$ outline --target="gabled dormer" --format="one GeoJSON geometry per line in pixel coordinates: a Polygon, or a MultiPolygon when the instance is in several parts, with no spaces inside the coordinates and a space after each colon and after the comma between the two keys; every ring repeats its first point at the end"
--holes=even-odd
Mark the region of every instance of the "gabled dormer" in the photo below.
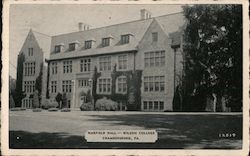
{"type": "Polygon", "coordinates": [[[59,43],[61,44],[55,45],[54,49],[54,53],[58,53],[62,52],[64,48],[64,44],[63,43],[59,43]]]}
{"type": "Polygon", "coordinates": [[[84,43],[84,49],[89,49],[93,48],[93,47],[95,40],[93,39],[89,39],[91,40],[86,40],[84,43]]]}
{"type": "Polygon", "coordinates": [[[129,44],[131,40],[131,37],[134,36],[130,33],[126,34],[121,35],[121,44],[129,44]]]}
{"type": "Polygon", "coordinates": [[[111,45],[111,42],[113,38],[110,34],[108,37],[102,38],[102,47],[106,47],[111,45]]]}
{"type": "Polygon", "coordinates": [[[79,45],[79,41],[76,41],[69,43],[68,47],[68,51],[74,51],[78,49],[79,45]]]}

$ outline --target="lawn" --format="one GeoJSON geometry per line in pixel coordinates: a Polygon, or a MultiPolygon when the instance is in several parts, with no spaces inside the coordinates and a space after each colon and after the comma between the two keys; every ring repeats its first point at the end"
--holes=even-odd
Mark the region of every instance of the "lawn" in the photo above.
{"type": "Polygon", "coordinates": [[[27,110],[29,111],[22,111],[10,112],[10,148],[20,148],[22,149],[37,148],[49,149],[54,148],[58,149],[65,148],[72,149],[79,148],[83,149],[88,148],[111,148],[134,149],[132,148],[149,149],[209,149],[213,148],[220,149],[240,149],[242,146],[242,113],[232,114],[228,113],[222,114],[190,113],[186,114],[180,113],[157,113],[135,112],[83,112],[79,111],[67,112],[49,112],[45,111],[39,112],[34,112],[27,110]],[[84,135],[87,130],[151,130],[153,129],[158,132],[158,140],[154,143],[90,143],[85,140],[84,135]],[[226,138],[219,137],[219,134],[224,134],[227,133],[235,133],[236,137],[226,138]]]}

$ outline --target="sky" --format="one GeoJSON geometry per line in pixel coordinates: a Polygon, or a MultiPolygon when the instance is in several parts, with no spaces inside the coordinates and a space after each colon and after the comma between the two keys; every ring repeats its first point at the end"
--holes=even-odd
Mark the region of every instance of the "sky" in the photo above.
{"type": "Polygon", "coordinates": [[[9,64],[10,74],[13,78],[16,78],[16,72],[17,56],[20,51],[28,33],[31,28],[34,31],[42,33],[51,36],[67,33],[78,31],[78,23],[81,22],[88,24],[93,28],[96,28],[110,25],[132,21],[140,19],[140,9],[147,9],[152,13],[152,17],[154,17],[174,13],[183,11],[181,5],[163,5],[165,4],[157,5],[111,5],[105,4],[93,5],[79,4],[75,5],[71,4],[36,4],[38,5],[30,4],[14,4],[10,6],[10,24],[9,28],[10,32],[10,47],[9,54],[10,60],[9,64]]]}

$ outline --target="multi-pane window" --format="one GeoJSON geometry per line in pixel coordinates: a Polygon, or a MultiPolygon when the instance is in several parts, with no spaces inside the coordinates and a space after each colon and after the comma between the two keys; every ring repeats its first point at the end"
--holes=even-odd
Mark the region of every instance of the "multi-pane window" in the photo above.
{"type": "Polygon", "coordinates": [[[80,88],[84,87],[89,86],[89,84],[88,79],[82,79],[78,80],[78,87],[80,88]]]}
{"type": "Polygon", "coordinates": [[[63,61],[63,73],[72,73],[72,61],[63,61]]]}
{"type": "Polygon", "coordinates": [[[103,38],[102,41],[102,46],[105,47],[110,45],[110,38],[103,38]]]}
{"type": "Polygon", "coordinates": [[[119,55],[118,58],[118,68],[119,70],[123,70],[127,69],[127,59],[128,61],[127,55],[119,55]]]}
{"type": "Polygon", "coordinates": [[[127,86],[126,77],[125,76],[121,76],[117,78],[117,92],[120,93],[126,93],[127,91],[127,86]]]}
{"type": "Polygon", "coordinates": [[[24,92],[29,93],[33,93],[35,90],[35,81],[24,81],[24,92]]]}
{"type": "Polygon", "coordinates": [[[130,35],[128,34],[126,35],[121,35],[121,44],[125,44],[129,43],[130,35]]]}
{"type": "Polygon", "coordinates": [[[51,73],[53,74],[57,74],[57,62],[52,62],[51,65],[51,73]]]}
{"type": "Polygon", "coordinates": [[[69,51],[72,51],[76,50],[76,43],[70,43],[69,46],[69,51]]]}
{"type": "Polygon", "coordinates": [[[92,40],[87,40],[89,41],[85,41],[85,49],[91,49],[92,47],[92,40]]]}
{"type": "Polygon", "coordinates": [[[28,48],[28,56],[33,56],[33,48],[28,48]]]}
{"type": "Polygon", "coordinates": [[[54,49],[55,53],[57,53],[61,52],[61,45],[56,45],[54,49]]]}
{"type": "Polygon", "coordinates": [[[24,65],[24,72],[25,76],[30,76],[35,75],[35,67],[36,63],[34,62],[26,62],[24,65]]]}
{"type": "Polygon", "coordinates": [[[51,93],[56,93],[57,91],[57,81],[51,81],[51,93]]]}
{"type": "Polygon", "coordinates": [[[163,92],[165,89],[165,80],[164,82],[165,77],[163,76],[145,76],[144,79],[144,91],[147,92],[163,92]]]}
{"type": "Polygon", "coordinates": [[[107,56],[103,57],[100,57],[99,60],[99,67],[100,71],[110,71],[111,69],[111,56],[107,56]]]}
{"type": "Polygon", "coordinates": [[[98,79],[99,93],[110,93],[111,91],[111,79],[109,78],[101,78],[99,79],[98,79]]]}
{"type": "Polygon", "coordinates": [[[157,32],[153,32],[152,35],[152,40],[153,42],[157,42],[158,40],[158,33],[157,32]]]}
{"type": "Polygon", "coordinates": [[[90,71],[91,63],[91,59],[83,59],[81,60],[80,61],[80,72],[86,72],[90,71]]]}
{"type": "Polygon", "coordinates": [[[145,67],[155,67],[164,66],[165,64],[165,51],[155,51],[151,52],[146,52],[144,56],[145,56],[144,59],[145,67]]]}
{"type": "Polygon", "coordinates": [[[66,80],[62,81],[62,92],[65,93],[71,93],[71,86],[72,88],[71,84],[72,86],[71,82],[72,84],[71,80],[66,80]]]}
{"type": "Polygon", "coordinates": [[[143,108],[144,110],[155,111],[162,111],[164,108],[164,102],[162,101],[143,101],[143,108]]]}

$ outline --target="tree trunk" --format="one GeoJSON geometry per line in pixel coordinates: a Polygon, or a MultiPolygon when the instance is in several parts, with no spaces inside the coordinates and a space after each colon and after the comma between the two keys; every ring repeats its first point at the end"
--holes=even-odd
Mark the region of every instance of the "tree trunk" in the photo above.
{"type": "Polygon", "coordinates": [[[214,97],[213,102],[213,112],[216,112],[216,108],[217,100],[217,95],[214,93],[212,93],[213,99],[214,97]]]}

